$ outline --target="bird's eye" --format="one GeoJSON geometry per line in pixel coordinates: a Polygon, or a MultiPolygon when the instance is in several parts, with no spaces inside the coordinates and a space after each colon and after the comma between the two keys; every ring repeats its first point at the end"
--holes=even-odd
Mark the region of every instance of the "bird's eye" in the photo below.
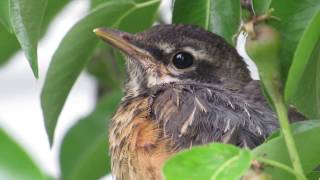
{"type": "Polygon", "coordinates": [[[172,62],[175,67],[179,69],[185,69],[192,66],[193,64],[194,59],[192,55],[186,52],[178,52],[178,53],[174,55],[172,62]]]}

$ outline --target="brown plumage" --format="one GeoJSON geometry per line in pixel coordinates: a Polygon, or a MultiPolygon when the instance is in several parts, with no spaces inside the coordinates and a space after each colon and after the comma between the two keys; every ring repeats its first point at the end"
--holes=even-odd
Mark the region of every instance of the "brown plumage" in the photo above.
{"type": "MultiPolygon", "coordinates": [[[[266,102],[261,92],[259,82],[251,79],[246,65],[233,47],[227,44],[221,37],[197,27],[188,25],[159,25],[145,32],[133,35],[115,30],[105,29],[95,29],[96,34],[112,45],[120,49],[127,57],[127,65],[128,79],[125,90],[125,96],[112,120],[110,135],[109,139],[112,164],[112,172],[116,179],[123,180],[163,179],[161,169],[166,159],[178,152],[196,145],[206,144],[212,142],[220,142],[233,144],[242,147],[253,148],[262,143],[272,132],[278,128],[278,124],[275,114],[266,102]]],[[[302,119],[297,114],[296,119],[302,119]]]]}

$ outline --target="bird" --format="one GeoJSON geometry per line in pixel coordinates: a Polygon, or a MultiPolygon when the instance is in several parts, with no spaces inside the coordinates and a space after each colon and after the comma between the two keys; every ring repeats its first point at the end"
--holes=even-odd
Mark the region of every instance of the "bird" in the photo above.
{"type": "MultiPolygon", "coordinates": [[[[192,147],[215,142],[232,144],[244,148],[253,148],[263,143],[270,134],[279,128],[277,117],[272,108],[267,102],[263,94],[259,80],[253,80],[246,64],[235,48],[218,35],[194,25],[180,24],[171,24],[167,25],[161,24],[141,32],[133,34],[110,28],[99,28],[93,29],[97,36],[115,48],[120,50],[126,58],[127,78],[124,89],[124,95],[112,119],[109,135],[109,151],[111,158],[112,173],[116,180],[158,180],[163,179],[162,168],[166,160],[181,151],[192,147]]],[[[288,114],[298,120],[304,118],[294,111],[288,114]]]]}

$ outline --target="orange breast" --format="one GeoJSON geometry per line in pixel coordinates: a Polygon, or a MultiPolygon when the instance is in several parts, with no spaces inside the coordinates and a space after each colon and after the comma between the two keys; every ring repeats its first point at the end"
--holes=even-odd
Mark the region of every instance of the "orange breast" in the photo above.
{"type": "Polygon", "coordinates": [[[162,179],[161,170],[165,160],[174,153],[171,148],[169,140],[163,136],[162,127],[155,123],[157,121],[152,120],[148,110],[148,100],[145,98],[138,98],[129,103],[121,105],[113,119],[109,140],[110,142],[110,150],[112,158],[112,172],[116,179],[128,179],[132,180],[137,179],[142,180],[146,179],[150,180],[155,179],[155,180],[162,179]]]}

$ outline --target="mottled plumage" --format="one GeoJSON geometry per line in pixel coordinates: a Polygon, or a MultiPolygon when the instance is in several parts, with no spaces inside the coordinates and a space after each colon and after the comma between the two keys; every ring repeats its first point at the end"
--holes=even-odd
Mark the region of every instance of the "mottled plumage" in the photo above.
{"type": "Polygon", "coordinates": [[[109,141],[113,175],[120,180],[128,179],[137,180],[162,179],[161,169],[166,159],[179,151],[197,145],[201,145],[213,142],[220,142],[233,144],[242,147],[253,148],[262,143],[272,132],[278,128],[278,123],[274,113],[267,103],[261,92],[259,82],[251,79],[246,65],[233,47],[226,42],[220,37],[212,33],[191,25],[159,25],[144,32],[133,35],[126,33],[108,29],[100,29],[94,30],[100,37],[112,45],[120,49],[127,57],[127,66],[128,78],[125,89],[125,95],[112,121],[109,141]]]}

